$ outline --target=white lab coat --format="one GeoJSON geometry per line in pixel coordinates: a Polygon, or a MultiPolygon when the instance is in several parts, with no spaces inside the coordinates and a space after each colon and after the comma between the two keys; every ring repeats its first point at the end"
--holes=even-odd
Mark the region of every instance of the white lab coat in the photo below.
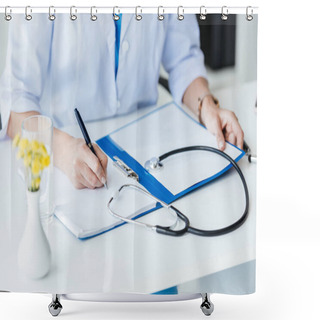
{"type": "Polygon", "coordinates": [[[181,103],[183,95],[188,85],[197,77],[206,77],[203,55],[199,47],[199,30],[195,15],[186,15],[184,21],[178,21],[175,15],[167,15],[161,23],[155,15],[144,15],[142,20],[138,22],[133,15],[123,13],[122,18],[118,73],[115,80],[115,26],[111,15],[102,15],[94,22],[90,20],[89,15],[79,14],[77,21],[71,21],[68,14],[59,14],[54,22],[48,20],[48,14],[36,14],[31,21],[26,21],[23,15],[15,15],[9,26],[8,50],[5,70],[0,81],[0,104],[4,129],[0,135],[4,135],[10,111],[21,112],[35,110],[52,117],[55,126],[61,127],[74,122],[74,108],[77,107],[86,121],[109,117],[130,112],[137,108],[156,104],[158,95],[157,90],[160,65],[164,66],[169,75],[169,86],[175,101],[181,103]]]}

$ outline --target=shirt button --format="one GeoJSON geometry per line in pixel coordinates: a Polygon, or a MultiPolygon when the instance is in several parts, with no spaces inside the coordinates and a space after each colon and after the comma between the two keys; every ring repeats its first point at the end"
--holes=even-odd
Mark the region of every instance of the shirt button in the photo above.
{"type": "Polygon", "coordinates": [[[120,100],[118,100],[117,103],[117,108],[120,108],[120,100]]]}
{"type": "Polygon", "coordinates": [[[122,48],[123,52],[127,52],[129,49],[129,42],[126,40],[124,40],[122,44],[122,48]]]}

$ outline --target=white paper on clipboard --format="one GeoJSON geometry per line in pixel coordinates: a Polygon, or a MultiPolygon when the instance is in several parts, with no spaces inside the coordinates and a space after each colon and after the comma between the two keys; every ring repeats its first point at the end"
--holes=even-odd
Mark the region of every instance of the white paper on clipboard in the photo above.
{"type": "MultiPolygon", "coordinates": [[[[217,148],[216,138],[207,130],[189,116],[179,107],[172,103],[162,107],[147,115],[129,124],[110,134],[112,140],[143,166],[147,160],[161,155],[174,149],[197,145],[209,146],[217,148]]],[[[210,152],[200,151],[193,151],[173,156],[164,161],[164,167],[158,171],[149,171],[153,176],[174,195],[179,193],[199,182],[222,171],[229,165],[229,161],[216,154],[210,152]]],[[[231,158],[236,159],[242,155],[242,151],[227,142],[225,151],[231,158]]]]}

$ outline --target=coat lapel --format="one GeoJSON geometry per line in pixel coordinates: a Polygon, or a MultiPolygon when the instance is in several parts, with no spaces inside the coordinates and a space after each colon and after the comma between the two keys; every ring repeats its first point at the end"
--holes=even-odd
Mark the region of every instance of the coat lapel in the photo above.
{"type": "Polygon", "coordinates": [[[122,42],[124,38],[128,28],[135,15],[133,14],[124,14],[122,16],[121,29],[120,42],[120,47],[122,42]]]}
{"type": "Polygon", "coordinates": [[[112,56],[114,56],[115,38],[115,29],[114,20],[112,19],[112,15],[110,15],[110,19],[108,15],[107,19],[107,23],[104,25],[105,31],[107,34],[107,41],[108,47],[110,50],[110,55],[112,52],[112,56]]]}

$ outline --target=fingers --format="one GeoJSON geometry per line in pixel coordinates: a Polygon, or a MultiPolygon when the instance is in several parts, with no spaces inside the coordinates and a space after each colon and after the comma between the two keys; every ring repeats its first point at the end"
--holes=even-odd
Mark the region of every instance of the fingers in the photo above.
{"type": "Polygon", "coordinates": [[[98,178],[96,174],[87,166],[88,165],[84,163],[83,162],[82,167],[80,172],[82,177],[80,179],[81,183],[85,185],[88,188],[92,189],[101,187],[103,184],[98,178]]]}
{"type": "MultiPolygon", "coordinates": [[[[92,153],[92,151],[85,145],[83,145],[82,148],[85,155],[85,162],[92,172],[100,182],[100,186],[104,184],[106,181],[106,175],[105,170],[102,166],[98,157],[92,153]]],[[[95,183],[91,183],[95,181],[93,177],[90,177],[90,180],[86,180],[92,185],[95,183]]],[[[83,169],[86,170],[87,175],[83,177],[87,178],[91,175],[87,172],[87,169],[83,169]]]]}
{"type": "Polygon", "coordinates": [[[236,136],[237,142],[237,144],[236,144],[238,148],[243,149],[244,135],[244,134],[241,128],[240,129],[236,136]]]}
{"type": "Polygon", "coordinates": [[[224,150],[226,146],[225,143],[225,138],[222,129],[220,118],[217,116],[213,118],[210,124],[210,129],[208,128],[210,132],[212,132],[216,137],[217,144],[219,149],[223,151],[224,150]]]}
{"type": "Polygon", "coordinates": [[[94,189],[94,188],[86,179],[80,172],[79,175],[77,179],[77,184],[79,185],[75,187],[78,189],[82,189],[86,188],[90,189],[94,189]]]}
{"type": "Polygon", "coordinates": [[[225,148],[226,147],[225,140],[223,133],[220,127],[218,130],[217,128],[216,138],[218,146],[219,149],[223,151],[225,148]]]}
{"type": "Polygon", "coordinates": [[[235,137],[233,142],[232,142],[229,140],[232,144],[236,145],[238,148],[242,149],[243,147],[244,135],[243,130],[242,130],[240,125],[236,117],[234,116],[232,124],[232,132],[231,134],[235,137]]]}
{"type": "Polygon", "coordinates": [[[234,133],[231,132],[228,136],[227,139],[227,141],[234,145],[236,144],[236,135],[235,137],[234,133]]]}
{"type": "Polygon", "coordinates": [[[244,134],[242,129],[234,112],[222,109],[220,114],[222,119],[222,122],[225,123],[225,129],[224,127],[225,135],[226,139],[232,144],[237,146],[237,147],[241,149],[243,148],[244,134]]]}
{"type": "Polygon", "coordinates": [[[88,188],[92,189],[103,186],[106,181],[106,171],[108,159],[107,157],[100,149],[97,145],[93,145],[97,156],[92,152],[83,139],[70,137],[66,144],[67,148],[63,154],[62,152],[63,159],[62,163],[64,164],[63,171],[69,178],[75,188],[79,189],[88,188]]]}
{"type": "Polygon", "coordinates": [[[97,155],[97,157],[85,143],[83,139],[77,139],[77,140],[74,146],[75,148],[73,155],[73,163],[71,171],[71,180],[74,186],[78,189],[88,188],[92,189],[96,188],[101,187],[105,184],[106,180],[106,170],[108,159],[106,155],[102,152],[98,146],[94,144],[93,146],[97,155]]]}
{"type": "Polygon", "coordinates": [[[103,186],[101,182],[96,175],[81,158],[77,157],[74,161],[73,166],[73,170],[71,178],[71,180],[75,188],[79,189],[88,188],[92,189],[103,186]]]}
{"type": "Polygon", "coordinates": [[[100,149],[98,145],[94,144],[93,145],[94,149],[98,157],[102,167],[104,171],[105,172],[106,172],[108,160],[108,158],[104,152],[100,149]]]}

